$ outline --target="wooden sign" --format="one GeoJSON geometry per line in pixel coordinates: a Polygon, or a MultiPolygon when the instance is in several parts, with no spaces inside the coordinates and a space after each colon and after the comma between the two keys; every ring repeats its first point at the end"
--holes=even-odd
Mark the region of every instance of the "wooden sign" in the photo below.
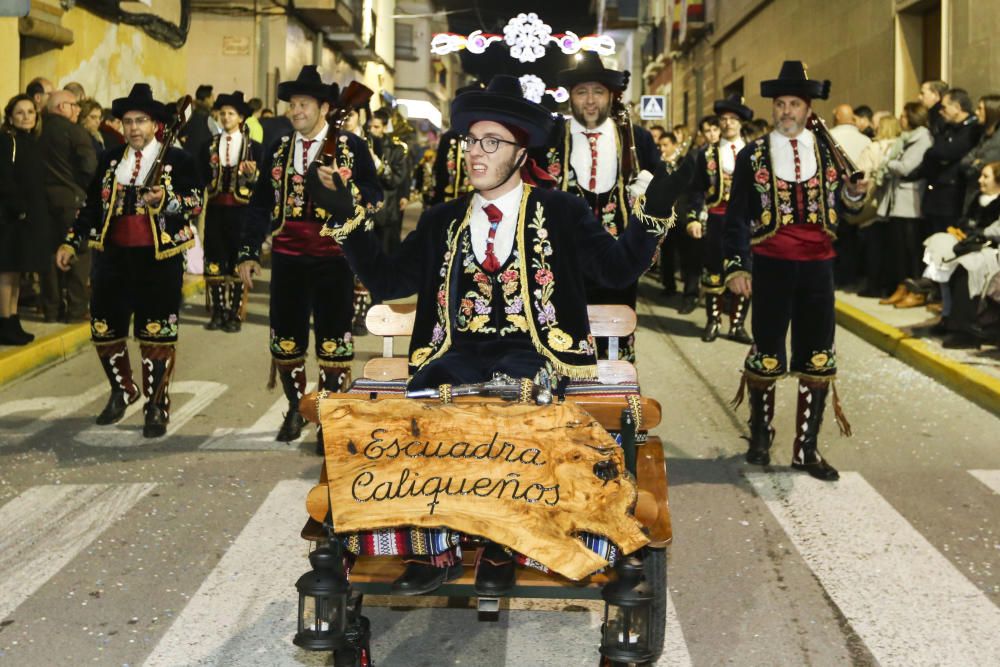
{"type": "Polygon", "coordinates": [[[321,521],[332,501],[334,527],[340,533],[404,526],[443,527],[499,542],[570,578],[580,579],[608,564],[575,536],[582,531],[605,535],[628,554],[649,542],[636,519],[628,512],[638,497],[633,479],[625,471],[622,450],[589,414],[571,403],[549,405],[480,403],[443,405],[411,400],[374,401],[339,397],[320,400],[329,484],[315,487],[308,500],[310,515],[321,521]]]}

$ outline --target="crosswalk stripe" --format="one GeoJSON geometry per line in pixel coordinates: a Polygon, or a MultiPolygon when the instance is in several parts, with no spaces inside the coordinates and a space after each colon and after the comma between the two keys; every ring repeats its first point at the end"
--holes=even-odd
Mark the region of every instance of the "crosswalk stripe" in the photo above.
{"type": "Polygon", "coordinates": [[[843,473],[839,482],[831,484],[790,473],[750,473],[750,481],[827,592],[882,666],[1000,664],[1000,610],[857,473],[843,473]]]}
{"type": "Polygon", "coordinates": [[[969,473],[978,479],[982,483],[989,488],[995,493],[1000,494],[1000,470],[970,470],[969,473]]]}
{"type": "Polygon", "coordinates": [[[667,604],[667,614],[665,642],[663,652],[655,667],[692,667],[692,662],[672,598],[668,591],[667,604]]]}
{"type": "Polygon", "coordinates": [[[0,620],[5,618],[156,486],[153,482],[136,484],[50,485],[32,487],[0,508],[0,620]]]}
{"type": "Polygon", "coordinates": [[[59,420],[63,419],[96,400],[109,394],[107,383],[101,383],[79,394],[63,396],[37,396],[32,398],[10,401],[0,405],[0,446],[17,444],[57,424],[59,420]],[[47,411],[15,425],[3,426],[3,418],[21,414],[37,413],[35,412],[47,411]]]}
{"type": "Polygon", "coordinates": [[[329,654],[310,654],[294,647],[291,643],[297,620],[297,596],[294,585],[298,577],[309,568],[306,543],[302,540],[297,529],[306,519],[304,500],[313,483],[303,480],[285,480],[277,484],[153,650],[144,664],[148,667],[169,667],[204,665],[257,665],[273,667],[326,663],[329,654]]]}
{"type": "MultiPolygon", "coordinates": [[[[228,385],[211,381],[189,381],[172,382],[170,389],[172,403],[181,407],[171,411],[170,419],[165,438],[172,436],[228,389],[228,385]],[[181,404],[175,397],[184,394],[190,394],[190,398],[181,404]]],[[[106,426],[92,426],[78,433],[74,438],[77,442],[95,447],[132,447],[148,444],[152,441],[141,436],[142,425],[123,423],[142,408],[145,401],[141,399],[128,408],[122,422],[106,426]]]]}
{"type": "MultiPolygon", "coordinates": [[[[199,449],[216,450],[288,450],[290,443],[276,442],[275,437],[281,425],[284,413],[288,407],[288,401],[283,395],[271,405],[268,410],[258,418],[252,426],[245,428],[217,428],[209,439],[200,445],[199,449]]],[[[313,391],[316,383],[308,383],[306,393],[313,391]]]]}

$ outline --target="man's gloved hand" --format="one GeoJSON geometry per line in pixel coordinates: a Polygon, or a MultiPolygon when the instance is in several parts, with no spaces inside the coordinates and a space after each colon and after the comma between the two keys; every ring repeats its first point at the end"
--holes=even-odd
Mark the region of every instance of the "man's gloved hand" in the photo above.
{"type": "Polygon", "coordinates": [[[674,203],[687,189],[693,179],[694,169],[691,159],[685,158],[673,173],[668,173],[665,164],[661,163],[655,173],[646,190],[645,197],[644,214],[659,218],[666,218],[671,215],[674,203]]]}
{"type": "Polygon", "coordinates": [[[341,224],[354,217],[355,209],[355,203],[349,185],[343,181],[339,173],[331,167],[324,167],[315,161],[309,168],[306,175],[306,186],[307,192],[317,206],[324,209],[331,214],[331,222],[335,225],[341,224]]]}

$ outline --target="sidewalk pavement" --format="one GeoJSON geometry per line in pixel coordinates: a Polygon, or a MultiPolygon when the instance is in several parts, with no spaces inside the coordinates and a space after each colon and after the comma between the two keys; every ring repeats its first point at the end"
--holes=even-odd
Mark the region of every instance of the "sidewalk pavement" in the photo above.
{"type": "MultiPolygon", "coordinates": [[[[33,342],[24,346],[0,346],[0,387],[31,372],[64,360],[76,354],[88,345],[90,340],[90,331],[89,322],[65,323],[45,323],[37,316],[30,314],[22,314],[22,321],[28,331],[37,336],[33,342]]],[[[204,291],[204,279],[200,276],[185,274],[184,278],[183,295],[187,299],[204,291]]]]}
{"type": "Polygon", "coordinates": [[[879,305],[877,299],[860,297],[852,293],[837,292],[837,322],[860,337],[995,414],[1000,415],[1000,348],[993,346],[982,346],[978,349],[947,349],[942,347],[940,339],[931,337],[927,329],[937,321],[937,317],[923,308],[897,309],[891,306],[879,305]]]}

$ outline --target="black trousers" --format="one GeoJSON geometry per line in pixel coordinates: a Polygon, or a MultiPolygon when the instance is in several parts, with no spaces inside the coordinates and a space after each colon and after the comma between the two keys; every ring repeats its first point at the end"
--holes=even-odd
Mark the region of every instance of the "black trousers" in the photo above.
{"type": "Polygon", "coordinates": [[[111,247],[101,252],[93,251],[93,265],[91,306],[91,335],[94,342],[105,342],[128,337],[130,319],[134,319],[134,336],[142,342],[159,343],[172,343],[177,341],[179,313],[182,300],[183,274],[183,256],[179,254],[162,260],[155,259],[153,247],[111,247]]]}
{"type": "Polygon", "coordinates": [[[950,313],[947,322],[947,326],[950,331],[968,333],[972,331],[975,324],[980,299],[980,295],[971,295],[968,288],[968,274],[964,267],[959,266],[952,275],[949,282],[952,304],[950,313]]]}
{"type": "Polygon", "coordinates": [[[905,218],[891,217],[887,223],[886,242],[886,252],[884,258],[884,280],[888,287],[894,287],[908,278],[917,278],[922,275],[923,265],[923,236],[924,224],[919,218],[905,218]]]}
{"type": "Polygon", "coordinates": [[[709,214],[704,229],[702,244],[703,268],[701,283],[706,292],[718,294],[723,292],[725,288],[723,280],[724,242],[724,231],[725,219],[724,215],[709,214]]]}
{"type": "Polygon", "coordinates": [[[669,289],[675,287],[674,283],[677,265],[679,264],[684,296],[697,296],[703,261],[702,254],[703,239],[695,239],[688,235],[682,227],[678,226],[669,231],[661,247],[660,265],[661,273],[661,281],[665,288],[669,289]]]}
{"type": "Polygon", "coordinates": [[[777,259],[754,254],[752,272],[753,301],[752,328],[754,343],[745,362],[747,374],[764,378],[779,377],[789,370],[798,374],[816,377],[832,377],[836,372],[836,357],[834,347],[835,322],[833,260],[803,261],[777,259]],[[787,357],[787,341],[789,326],[791,326],[791,364],[787,357]]]}
{"type": "Polygon", "coordinates": [[[275,252],[272,256],[271,288],[269,313],[271,333],[270,350],[273,357],[280,361],[292,361],[304,357],[308,348],[310,319],[313,325],[315,354],[320,362],[335,363],[349,363],[354,357],[352,330],[354,310],[354,276],[345,257],[324,257],[296,256],[275,252]]]}
{"type": "Polygon", "coordinates": [[[206,211],[204,237],[204,275],[207,279],[237,276],[236,265],[241,239],[243,206],[224,206],[208,204],[206,211]]]}

